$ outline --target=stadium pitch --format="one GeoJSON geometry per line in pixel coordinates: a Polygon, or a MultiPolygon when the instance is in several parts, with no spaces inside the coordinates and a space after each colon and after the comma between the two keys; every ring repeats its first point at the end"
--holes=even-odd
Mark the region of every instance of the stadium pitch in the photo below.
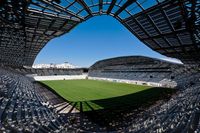
{"type": "Polygon", "coordinates": [[[56,93],[76,107],[78,109],[82,111],[88,111],[104,109],[118,109],[126,107],[139,107],[145,105],[151,104],[157,100],[159,100],[173,93],[174,91],[173,89],[157,87],[146,86],[129,84],[104,81],[92,80],[56,80],[51,81],[41,81],[42,84],[46,86],[51,90],[56,93]]]}

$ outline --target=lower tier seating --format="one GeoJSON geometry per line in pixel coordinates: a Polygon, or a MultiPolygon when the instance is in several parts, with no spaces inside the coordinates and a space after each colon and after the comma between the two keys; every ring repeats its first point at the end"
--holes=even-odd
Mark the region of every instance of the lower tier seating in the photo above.
{"type": "MultiPolygon", "coordinates": [[[[85,115],[77,111],[72,112],[73,109],[68,109],[71,111],[65,112],[61,110],[66,108],[69,103],[64,102],[56,97],[57,96],[46,89],[36,83],[34,83],[27,78],[17,72],[6,70],[2,68],[0,70],[0,132],[38,132],[42,133],[55,132],[90,132],[88,131],[97,132],[103,132],[107,131],[107,127],[103,127],[102,125],[99,125],[90,119],[85,115]]],[[[177,94],[173,95],[168,101],[159,101],[147,109],[143,109],[131,110],[126,114],[124,114],[123,121],[120,123],[129,123],[129,126],[125,125],[117,129],[118,132],[159,132],[157,133],[166,132],[200,132],[200,79],[200,74],[190,75],[188,74],[187,78],[178,79],[182,82],[188,78],[195,77],[194,84],[185,84],[182,88],[178,90],[177,94]]],[[[119,122],[113,120],[110,125],[116,126],[119,122]]]]}

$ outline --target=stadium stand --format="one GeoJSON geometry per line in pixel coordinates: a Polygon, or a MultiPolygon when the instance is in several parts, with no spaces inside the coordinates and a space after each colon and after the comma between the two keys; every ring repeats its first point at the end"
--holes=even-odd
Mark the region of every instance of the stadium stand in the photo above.
{"type": "Polygon", "coordinates": [[[88,74],[84,72],[89,70],[87,69],[89,68],[72,68],[74,69],[68,68],[37,68],[16,68],[15,70],[23,75],[34,78],[32,79],[37,81],[48,80],[61,80],[78,79],[86,79],[87,75],[88,74]]]}
{"type": "MultiPolygon", "coordinates": [[[[80,130],[77,126],[80,126],[78,122],[79,114],[77,114],[79,111],[71,105],[47,89],[36,83],[32,83],[31,80],[16,72],[14,72],[14,68],[11,72],[2,68],[0,70],[0,128],[0,132],[59,132],[69,132],[73,131],[76,132],[80,130]],[[76,123],[72,122],[76,119],[76,123]],[[76,128],[73,127],[73,123],[74,125],[76,128]]],[[[90,128],[94,127],[98,127],[91,124],[91,122],[87,124],[90,125],[90,128]]],[[[84,120],[88,121],[87,119],[84,120]]]]}
{"type": "Polygon", "coordinates": [[[160,132],[199,132],[200,120],[200,114],[199,109],[200,105],[198,101],[199,101],[199,94],[200,84],[198,83],[197,85],[193,86],[186,86],[183,90],[182,89],[178,95],[170,99],[168,102],[164,103],[160,106],[156,106],[142,113],[142,118],[138,119],[135,119],[134,125],[126,130],[129,132],[155,132],[153,131],[160,132]]]}
{"type": "MultiPolygon", "coordinates": [[[[70,104],[60,99],[53,93],[36,83],[32,83],[29,78],[25,77],[13,69],[7,70],[0,68],[0,88],[1,100],[0,114],[1,122],[0,120],[1,131],[10,132],[45,132],[78,131],[106,131],[108,127],[99,127],[98,125],[92,124],[92,121],[84,116],[79,114],[78,111],[71,106],[67,108],[67,106],[70,104]],[[71,123],[75,119],[76,121],[85,120],[80,125],[73,127],[71,123]],[[68,114],[70,110],[70,115],[64,115],[63,113],[68,114]]],[[[173,96],[167,101],[160,101],[155,104],[147,109],[141,108],[135,109],[123,114],[123,122],[120,118],[120,122],[116,120],[112,122],[111,129],[116,129],[123,132],[143,132],[148,131],[167,132],[174,131],[181,132],[194,131],[198,132],[200,124],[199,121],[200,116],[199,109],[199,102],[200,74],[196,74],[194,84],[186,84],[183,88],[179,89],[177,94],[173,96]]],[[[188,77],[189,78],[194,76],[192,74],[188,77]]]]}
{"type": "MultiPolygon", "coordinates": [[[[191,71],[181,64],[177,64],[161,60],[140,56],[130,56],[128,57],[120,57],[99,61],[90,67],[88,77],[94,79],[101,79],[115,81],[122,82],[126,82],[138,84],[146,84],[156,86],[174,87],[182,85],[184,83],[182,77],[187,77],[185,83],[189,82],[187,75],[190,73],[194,78],[194,74],[198,72],[196,71],[191,71]]],[[[190,70],[194,70],[196,69],[192,69],[190,70]]],[[[193,77],[190,81],[192,81],[193,77]]]]}
{"type": "Polygon", "coordinates": [[[35,74],[39,76],[44,76],[59,75],[81,75],[85,72],[83,72],[85,68],[78,68],[70,69],[66,68],[68,69],[54,68],[39,68],[41,69],[35,68],[19,68],[15,69],[19,72],[20,72],[24,74],[35,74]]]}
{"type": "MultiPolygon", "coordinates": [[[[199,72],[200,56],[200,22],[200,4],[199,0],[98,0],[92,0],[88,1],[84,0],[1,0],[0,3],[0,98],[0,132],[21,132],[38,132],[42,133],[57,132],[109,132],[107,131],[118,132],[182,132],[200,132],[200,106],[199,102],[200,98],[200,76],[199,72]],[[34,69],[26,70],[22,67],[30,67],[41,50],[50,40],[69,32],[79,24],[96,15],[108,15],[112,16],[116,19],[141,41],[153,50],[166,56],[180,59],[185,65],[171,64],[165,62],[142,57],[138,61],[131,57],[114,59],[105,61],[101,61],[94,65],[89,72],[89,76],[98,78],[131,80],[140,81],[147,83],[158,83],[164,86],[172,87],[177,86],[177,92],[170,98],[166,100],[160,100],[148,108],[141,107],[136,109],[128,109],[128,112],[122,112],[106,125],[96,123],[85,115],[74,108],[75,105],[70,105],[68,102],[61,99],[43,87],[34,82],[28,77],[23,75],[27,73],[37,73],[43,75],[54,75],[58,73],[72,74],[62,71],[46,70],[38,71],[34,69]],[[121,60],[125,60],[124,64],[121,60]]],[[[96,115],[95,120],[102,120],[103,116],[96,115]]],[[[114,112],[108,111],[107,114],[111,115],[114,112]]],[[[72,73],[78,73],[73,71],[72,73]]]]}

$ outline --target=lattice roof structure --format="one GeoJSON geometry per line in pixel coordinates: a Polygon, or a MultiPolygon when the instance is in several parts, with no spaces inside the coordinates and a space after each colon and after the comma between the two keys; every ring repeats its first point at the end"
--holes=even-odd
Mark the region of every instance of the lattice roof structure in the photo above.
{"type": "MultiPolygon", "coordinates": [[[[157,68],[161,68],[159,67],[164,66],[166,68],[170,66],[178,68],[182,67],[182,68],[184,67],[183,64],[178,63],[174,63],[167,61],[159,59],[149,57],[141,56],[121,56],[123,57],[118,57],[106,59],[98,61],[91,66],[90,69],[91,70],[97,69],[102,69],[107,67],[111,67],[110,71],[111,69],[112,71],[112,67],[115,66],[129,66],[131,69],[131,66],[146,66],[141,68],[145,68],[150,69],[150,67],[146,67],[147,65],[152,66],[156,66],[157,68]]],[[[125,70],[126,72],[126,69],[125,70]]]]}
{"type": "Polygon", "coordinates": [[[141,41],[152,49],[166,56],[180,59],[183,63],[190,64],[200,64],[200,0],[0,0],[0,63],[6,65],[18,67],[27,66],[31,66],[40,50],[46,45],[49,40],[69,32],[80,23],[96,15],[110,15],[114,17],[141,41]]]}

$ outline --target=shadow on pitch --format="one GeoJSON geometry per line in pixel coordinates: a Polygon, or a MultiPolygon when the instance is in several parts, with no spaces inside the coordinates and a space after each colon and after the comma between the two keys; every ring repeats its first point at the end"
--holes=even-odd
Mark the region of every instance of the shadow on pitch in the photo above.
{"type": "MultiPolygon", "coordinates": [[[[61,104],[58,106],[61,106],[67,102],[70,104],[66,105],[59,109],[58,112],[61,112],[67,108],[68,108],[68,113],[64,114],[69,122],[73,125],[77,126],[77,124],[80,129],[86,129],[90,131],[92,131],[96,128],[91,124],[93,123],[97,124],[100,127],[107,130],[108,132],[111,131],[118,131],[133,124],[134,119],[139,115],[141,115],[140,113],[147,109],[153,104],[162,99],[163,100],[168,100],[175,91],[174,89],[160,88],[156,87],[130,94],[106,99],[95,100],[89,101],[71,102],[66,100],[59,95],[52,89],[44,84],[39,83],[44,87],[47,88],[60,97],[55,99],[59,99],[61,100],[56,100],[57,102],[56,103],[54,98],[52,101],[56,104],[61,104]],[[78,109],[81,113],[72,113],[74,109],[74,108],[78,109]],[[69,105],[71,105],[69,110],[69,105]],[[90,119],[89,121],[87,120],[90,119]]],[[[148,114],[144,114],[146,115],[142,117],[148,117],[148,114]]]]}
{"type": "Polygon", "coordinates": [[[142,106],[148,106],[152,104],[156,101],[161,99],[170,97],[170,96],[174,91],[174,90],[166,88],[161,88],[156,87],[148,89],[131,94],[125,95],[122,96],[105,99],[96,100],[80,102],[79,103],[80,106],[77,106],[77,107],[81,112],[88,111],[92,111],[104,109],[104,110],[107,109],[117,109],[134,108],[138,108],[142,106]]]}
{"type": "Polygon", "coordinates": [[[105,99],[89,101],[79,102],[76,104],[79,105],[75,108],[77,108],[84,114],[88,116],[88,118],[99,125],[99,126],[104,127],[109,131],[116,131],[122,129],[122,128],[130,126],[135,117],[140,114],[143,110],[147,109],[153,104],[157,101],[162,99],[163,100],[168,100],[175,91],[176,90],[164,88],[160,88],[154,87],[156,88],[152,88],[135,93],[127,95],[116,97],[105,99]],[[99,106],[102,109],[98,109],[99,106]]]}

